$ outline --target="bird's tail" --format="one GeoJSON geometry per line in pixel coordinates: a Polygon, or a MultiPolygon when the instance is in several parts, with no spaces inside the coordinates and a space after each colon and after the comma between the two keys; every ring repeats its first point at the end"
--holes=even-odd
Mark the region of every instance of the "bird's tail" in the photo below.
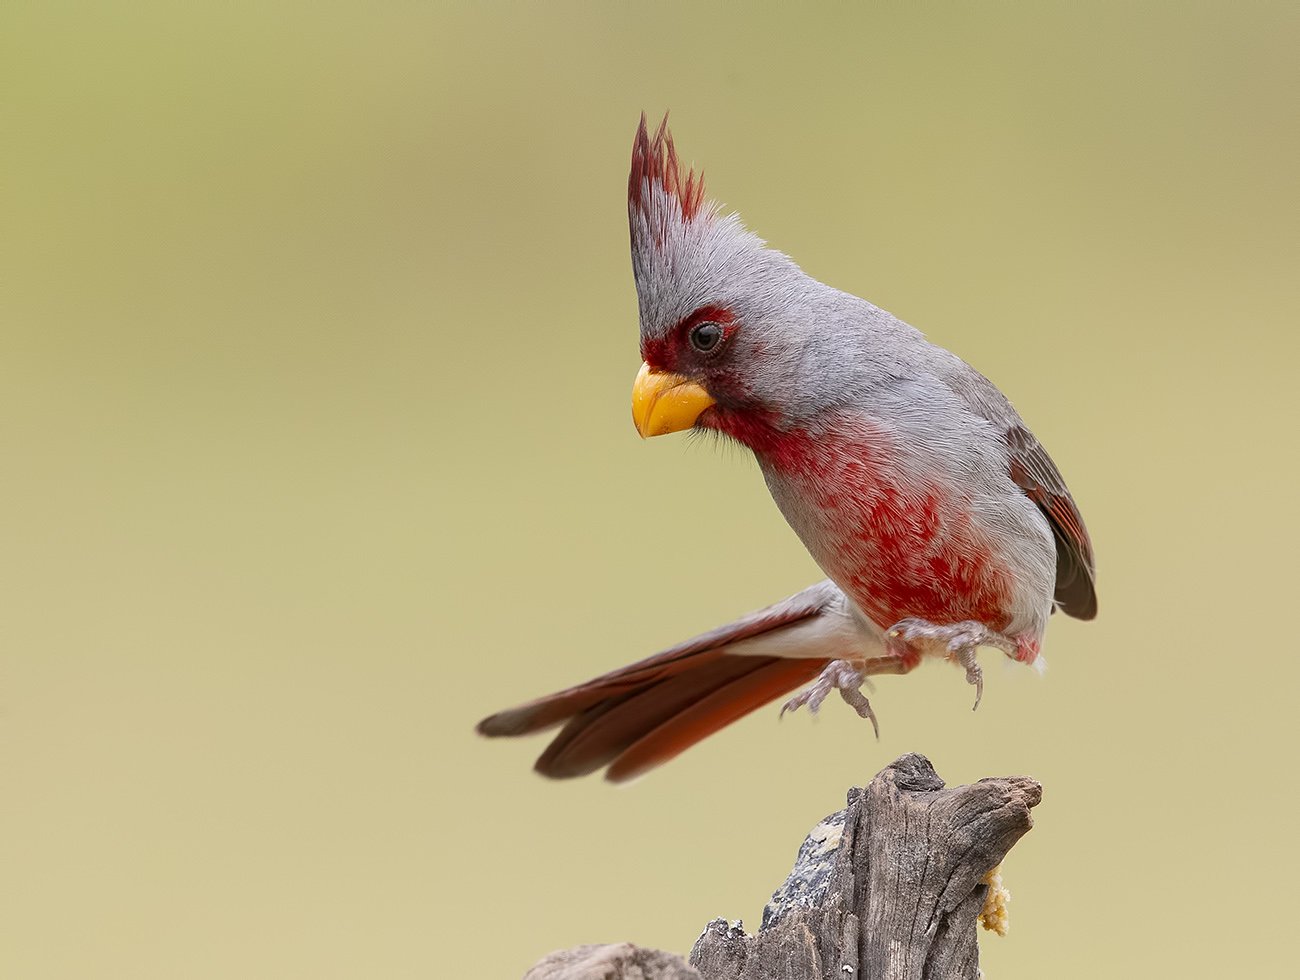
{"type": "Polygon", "coordinates": [[[608,765],[607,779],[617,782],[633,778],[670,759],[711,734],[815,677],[832,658],[860,654],[866,636],[843,594],[829,580],[813,586],[777,604],[656,655],[565,690],[492,715],[478,724],[477,731],[486,736],[523,736],[564,724],[534,765],[546,777],[563,778],[585,775],[608,765]]]}

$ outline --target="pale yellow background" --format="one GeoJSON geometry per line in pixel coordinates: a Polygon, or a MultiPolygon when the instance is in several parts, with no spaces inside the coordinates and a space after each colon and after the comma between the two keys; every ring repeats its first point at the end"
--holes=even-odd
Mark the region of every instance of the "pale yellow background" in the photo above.
{"type": "Polygon", "coordinates": [[[0,551],[0,974],[7,978],[514,978],[550,948],[620,939],[685,951],[711,916],[756,918],[808,828],[896,754],[922,750],[951,782],[1028,772],[1046,785],[1036,827],[1009,860],[1013,934],[983,942],[988,977],[1281,975],[1296,913],[1296,367],[1299,12],[1288,4],[859,4],[824,8],[383,3],[69,4],[7,2],[0,8],[1,412],[4,470],[0,551]],[[682,154],[706,166],[712,192],[814,275],[893,310],[978,366],[1007,391],[1062,465],[1088,519],[1099,552],[1101,618],[1051,624],[1045,679],[996,661],[978,714],[959,672],[936,665],[878,684],[881,741],[838,702],[815,721],[764,710],[632,787],[541,781],[528,770],[543,741],[487,743],[470,731],[485,712],[636,658],[804,586],[819,574],[774,509],[748,454],[678,437],[641,444],[629,423],[628,391],[638,360],[624,205],[627,158],[638,113],[670,108],[682,154]]]}

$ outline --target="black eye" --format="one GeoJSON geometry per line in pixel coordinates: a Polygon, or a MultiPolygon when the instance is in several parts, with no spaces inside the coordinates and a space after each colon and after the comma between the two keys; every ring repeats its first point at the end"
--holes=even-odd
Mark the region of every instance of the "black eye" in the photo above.
{"type": "Polygon", "coordinates": [[[723,336],[723,329],[719,324],[712,322],[705,322],[696,326],[690,331],[689,338],[693,348],[702,353],[709,353],[717,347],[723,336]]]}

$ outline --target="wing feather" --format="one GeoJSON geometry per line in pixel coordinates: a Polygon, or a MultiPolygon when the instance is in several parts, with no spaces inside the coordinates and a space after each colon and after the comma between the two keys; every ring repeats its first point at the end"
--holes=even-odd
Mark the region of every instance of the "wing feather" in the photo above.
{"type": "Polygon", "coordinates": [[[1011,428],[1006,435],[1010,456],[1010,474],[1013,481],[1036,503],[1051,525],[1057,543],[1057,570],[1055,598],[1060,608],[1069,615],[1085,620],[1093,619],[1097,612],[1095,581],[1095,561],[1091,542],[1081,514],[1056,466],[1038,439],[1021,424],[1011,428]]]}
{"type": "Polygon", "coordinates": [[[1059,470],[1040,442],[1025,425],[1012,405],[993,383],[953,354],[942,370],[943,379],[973,413],[987,421],[1000,432],[1008,450],[1010,478],[1039,508],[1050,524],[1056,542],[1057,568],[1054,598],[1059,608],[1071,616],[1086,620],[1096,616],[1095,561],[1091,542],[1082,517],[1059,470]]]}

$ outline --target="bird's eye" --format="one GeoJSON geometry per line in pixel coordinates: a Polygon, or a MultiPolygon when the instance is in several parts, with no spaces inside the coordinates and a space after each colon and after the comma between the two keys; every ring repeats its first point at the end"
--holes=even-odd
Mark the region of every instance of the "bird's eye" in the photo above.
{"type": "Polygon", "coordinates": [[[689,338],[693,348],[702,353],[708,353],[716,349],[723,336],[723,329],[719,324],[712,322],[705,322],[696,326],[690,331],[689,338]]]}

